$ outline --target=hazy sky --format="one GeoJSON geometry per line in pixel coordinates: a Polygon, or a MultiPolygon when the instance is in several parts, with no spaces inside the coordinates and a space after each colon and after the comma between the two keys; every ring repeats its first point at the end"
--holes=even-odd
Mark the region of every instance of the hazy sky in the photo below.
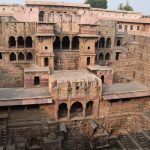
{"type": "MultiPolygon", "coordinates": [[[[144,13],[145,14],[150,14],[150,7],[149,9],[150,5],[150,0],[129,0],[130,4],[134,9],[135,11],[139,11],[144,13]]],[[[108,8],[111,9],[117,9],[119,4],[122,3],[126,3],[126,0],[108,0],[108,8]]],[[[0,0],[0,3],[24,3],[25,0],[0,0]]],[[[43,1],[56,1],[71,2],[82,3],[86,0],[40,0],[43,1]]]]}

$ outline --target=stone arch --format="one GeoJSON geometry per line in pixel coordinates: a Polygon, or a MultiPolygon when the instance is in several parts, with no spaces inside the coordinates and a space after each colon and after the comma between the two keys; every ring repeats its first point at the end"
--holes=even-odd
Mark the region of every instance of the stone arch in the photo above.
{"type": "Polygon", "coordinates": [[[101,37],[99,42],[99,46],[100,48],[104,48],[105,46],[105,38],[103,37],[101,37]]]}
{"type": "Polygon", "coordinates": [[[44,11],[40,11],[39,14],[39,21],[43,22],[44,21],[45,13],[44,11]]]}
{"type": "Polygon", "coordinates": [[[106,48],[111,48],[111,38],[107,38],[106,44],[106,48]]]}
{"type": "Polygon", "coordinates": [[[93,114],[93,108],[94,102],[93,101],[89,101],[88,103],[87,101],[86,108],[86,116],[89,116],[93,114]]]}
{"type": "Polygon", "coordinates": [[[99,60],[104,60],[104,57],[103,53],[100,53],[99,56],[99,60]]]}
{"type": "Polygon", "coordinates": [[[26,47],[28,48],[32,48],[32,43],[33,41],[31,36],[27,36],[29,37],[26,37],[26,47]]]}
{"type": "Polygon", "coordinates": [[[28,52],[26,56],[26,60],[29,61],[27,60],[32,60],[33,58],[33,56],[31,52],[28,52]]]}
{"type": "Polygon", "coordinates": [[[71,117],[81,117],[83,114],[83,107],[82,103],[78,102],[76,102],[72,104],[70,111],[71,117]]]}
{"type": "Polygon", "coordinates": [[[0,54],[0,59],[4,58],[3,57],[1,51],[0,54]]]}
{"type": "Polygon", "coordinates": [[[24,54],[21,52],[18,54],[18,60],[24,60],[25,58],[24,54]]]}
{"type": "Polygon", "coordinates": [[[16,54],[13,52],[12,52],[9,57],[10,61],[16,61],[16,54]]]}
{"type": "Polygon", "coordinates": [[[90,65],[91,62],[89,61],[91,61],[89,56],[88,58],[87,56],[87,65],[90,65]]]}
{"type": "Polygon", "coordinates": [[[17,43],[18,47],[24,47],[24,38],[21,36],[19,36],[17,40],[17,43]]]}
{"type": "Polygon", "coordinates": [[[66,103],[61,103],[59,106],[58,112],[58,116],[59,118],[63,118],[67,117],[68,110],[67,105],[66,103]]]}
{"type": "Polygon", "coordinates": [[[62,49],[69,49],[70,45],[70,41],[68,36],[64,36],[62,42],[62,49]]]}
{"type": "Polygon", "coordinates": [[[106,53],[105,58],[105,60],[110,60],[110,54],[108,53],[106,53]]]}
{"type": "Polygon", "coordinates": [[[72,49],[79,49],[79,37],[78,36],[74,36],[72,40],[72,49]]]}
{"type": "Polygon", "coordinates": [[[10,36],[9,39],[9,47],[15,47],[16,45],[16,40],[14,36],[10,36]]]}
{"type": "Polygon", "coordinates": [[[60,49],[60,37],[58,36],[56,36],[56,38],[53,44],[53,49],[55,50],[60,49]]]}

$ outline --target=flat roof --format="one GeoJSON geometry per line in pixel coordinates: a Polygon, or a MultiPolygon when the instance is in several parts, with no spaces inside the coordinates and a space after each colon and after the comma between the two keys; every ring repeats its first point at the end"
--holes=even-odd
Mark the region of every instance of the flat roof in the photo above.
{"type": "Polygon", "coordinates": [[[28,5],[34,5],[41,6],[39,5],[44,6],[56,6],[71,7],[75,7],[86,8],[90,8],[90,4],[75,3],[71,3],[61,2],[54,2],[46,1],[34,0],[30,1],[32,0],[26,0],[25,4],[28,5]]]}
{"type": "Polygon", "coordinates": [[[26,99],[35,98],[50,97],[50,92],[48,87],[42,87],[44,88],[39,87],[41,88],[0,88],[0,101],[18,99],[26,99]]]}
{"type": "Polygon", "coordinates": [[[134,81],[133,82],[123,83],[117,83],[110,85],[103,85],[102,91],[103,99],[106,100],[116,99],[127,98],[141,97],[150,96],[150,88],[138,82],[134,81]]]}
{"type": "Polygon", "coordinates": [[[112,71],[112,68],[107,66],[93,65],[95,66],[88,66],[87,68],[92,71],[96,71],[94,70],[98,71],[96,70],[102,70],[103,71],[108,70],[112,71]]]}
{"type": "Polygon", "coordinates": [[[54,71],[50,76],[51,81],[56,81],[56,79],[58,83],[62,83],[70,81],[71,82],[76,82],[91,81],[95,81],[96,79],[100,80],[97,76],[92,73],[88,72],[90,71],[84,70],[61,70],[57,71],[54,71]]]}

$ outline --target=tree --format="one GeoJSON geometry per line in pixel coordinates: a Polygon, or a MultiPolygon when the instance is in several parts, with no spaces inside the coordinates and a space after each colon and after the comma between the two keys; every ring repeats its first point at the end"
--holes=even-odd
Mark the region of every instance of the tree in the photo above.
{"type": "Polygon", "coordinates": [[[102,8],[107,9],[107,0],[86,0],[85,3],[85,4],[89,4],[92,6],[90,7],[98,8],[102,8]]]}
{"type": "Polygon", "coordinates": [[[133,8],[129,5],[129,1],[127,0],[126,5],[122,5],[124,4],[120,3],[118,9],[121,10],[129,11],[133,11],[133,8]]]}

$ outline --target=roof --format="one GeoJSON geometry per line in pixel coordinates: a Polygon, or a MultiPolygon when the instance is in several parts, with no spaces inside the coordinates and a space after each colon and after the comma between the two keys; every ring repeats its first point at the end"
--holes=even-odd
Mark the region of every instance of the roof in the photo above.
{"type": "Polygon", "coordinates": [[[49,0],[49,2],[45,0],[46,1],[31,0],[33,1],[29,0],[26,0],[26,3],[24,4],[29,5],[35,5],[39,6],[37,5],[48,6],[58,6],[69,7],[73,7],[86,8],[90,8],[90,4],[85,4],[77,3],[79,4],[75,3],[71,3],[57,2],[50,2],[49,0]]]}
{"type": "Polygon", "coordinates": [[[62,83],[70,81],[71,82],[76,82],[91,81],[95,81],[95,79],[100,80],[97,76],[93,74],[86,70],[57,70],[59,71],[54,71],[50,76],[50,78],[52,82],[57,80],[58,83],[62,83]]]}
{"type": "Polygon", "coordinates": [[[103,85],[103,89],[102,93],[103,97],[104,100],[119,99],[126,98],[143,97],[145,97],[150,96],[150,88],[149,88],[146,86],[138,82],[133,81],[135,82],[122,83],[118,83],[110,85],[103,85]]]}
{"type": "Polygon", "coordinates": [[[45,87],[41,88],[26,88],[28,89],[22,88],[0,88],[0,101],[9,100],[23,99],[38,98],[46,97],[50,97],[49,87],[48,89],[48,87],[45,87]]]}
{"type": "Polygon", "coordinates": [[[24,68],[24,71],[25,73],[30,72],[49,72],[49,68],[47,67],[41,67],[36,65],[32,65],[32,66],[28,68],[24,68]]]}
{"type": "Polygon", "coordinates": [[[87,68],[92,71],[96,71],[99,70],[103,71],[108,70],[112,71],[112,68],[107,66],[93,65],[95,66],[88,66],[87,68]]]}

